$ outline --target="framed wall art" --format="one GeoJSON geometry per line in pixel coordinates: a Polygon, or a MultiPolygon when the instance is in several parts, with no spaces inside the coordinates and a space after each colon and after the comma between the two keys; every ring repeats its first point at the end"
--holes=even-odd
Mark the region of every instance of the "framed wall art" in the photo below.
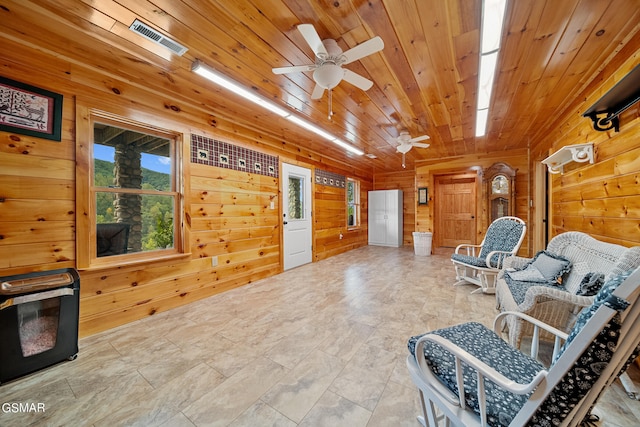
{"type": "Polygon", "coordinates": [[[421,205],[428,205],[428,189],[425,187],[421,188],[418,188],[418,204],[421,205]]]}
{"type": "Polygon", "coordinates": [[[9,79],[0,76],[0,130],[58,141],[61,141],[62,111],[63,96],[59,94],[9,79]]]}

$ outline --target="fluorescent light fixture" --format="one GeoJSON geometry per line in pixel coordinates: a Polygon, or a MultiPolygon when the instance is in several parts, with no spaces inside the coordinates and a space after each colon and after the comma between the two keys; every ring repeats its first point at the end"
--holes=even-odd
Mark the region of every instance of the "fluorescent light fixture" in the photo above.
{"type": "Polygon", "coordinates": [[[355,154],[363,156],[364,152],[349,144],[328,133],[322,129],[309,122],[294,115],[291,115],[286,117],[286,118],[299,126],[311,131],[324,138],[330,141],[355,154]]]}
{"type": "Polygon", "coordinates": [[[355,147],[340,140],[335,136],[325,131],[319,127],[297,116],[275,104],[248,90],[233,80],[217,72],[205,65],[201,61],[197,60],[192,63],[192,71],[224,88],[229,90],[279,116],[289,120],[298,126],[310,131],[323,138],[328,140],[357,155],[363,155],[364,153],[355,147]]]}
{"type": "Polygon", "coordinates": [[[365,154],[365,153],[355,147],[339,139],[336,139],[332,141],[332,142],[355,154],[360,156],[365,154]]]}
{"type": "Polygon", "coordinates": [[[487,122],[488,118],[488,109],[477,110],[476,117],[476,137],[480,137],[485,135],[487,122]]]}
{"type": "Polygon", "coordinates": [[[499,49],[506,6],[506,0],[484,0],[483,4],[482,25],[482,32],[481,53],[485,54],[499,49]]]}
{"type": "Polygon", "coordinates": [[[229,90],[245,98],[282,117],[290,116],[290,113],[276,105],[256,95],[238,84],[234,81],[222,75],[215,72],[198,61],[195,61],[192,67],[192,71],[229,90]]]}
{"type": "Polygon", "coordinates": [[[483,0],[482,13],[481,43],[480,50],[480,69],[478,75],[477,113],[476,118],[476,137],[480,137],[485,135],[488,118],[488,110],[491,98],[497,65],[498,52],[500,45],[507,0],[483,0]]]}
{"type": "Polygon", "coordinates": [[[332,135],[320,128],[309,122],[298,117],[293,115],[286,116],[286,118],[300,127],[304,128],[330,141],[336,140],[336,137],[332,135]]]}
{"type": "Polygon", "coordinates": [[[485,109],[489,107],[493,85],[493,83],[497,61],[498,52],[497,51],[486,55],[481,55],[480,60],[480,67],[478,83],[478,94],[477,109],[485,109]]]}

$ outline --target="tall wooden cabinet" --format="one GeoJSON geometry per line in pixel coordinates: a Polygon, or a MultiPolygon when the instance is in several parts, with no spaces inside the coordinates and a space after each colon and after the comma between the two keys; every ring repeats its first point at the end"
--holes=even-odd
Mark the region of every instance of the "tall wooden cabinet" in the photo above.
{"type": "Polygon", "coordinates": [[[401,190],[377,190],[368,192],[368,241],[369,245],[376,245],[398,247],[403,246],[403,194],[401,190]]]}

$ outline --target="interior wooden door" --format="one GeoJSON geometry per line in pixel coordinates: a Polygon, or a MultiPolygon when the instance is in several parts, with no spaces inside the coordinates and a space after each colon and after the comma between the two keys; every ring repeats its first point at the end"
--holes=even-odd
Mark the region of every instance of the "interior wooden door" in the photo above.
{"type": "Polygon", "coordinates": [[[434,232],[435,241],[437,246],[452,247],[465,243],[476,244],[476,221],[477,187],[476,176],[441,176],[435,177],[436,197],[435,203],[436,207],[436,222],[437,226],[434,232]]]}

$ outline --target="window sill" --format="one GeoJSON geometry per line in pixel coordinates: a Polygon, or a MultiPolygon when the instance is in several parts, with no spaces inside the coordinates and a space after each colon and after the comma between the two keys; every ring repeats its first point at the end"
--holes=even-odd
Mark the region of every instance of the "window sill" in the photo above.
{"type": "Polygon", "coordinates": [[[174,253],[174,254],[159,256],[155,258],[151,258],[147,256],[143,258],[132,258],[119,256],[109,257],[109,259],[102,260],[93,263],[87,267],[78,267],[78,270],[83,271],[95,271],[120,268],[133,267],[140,266],[146,264],[169,263],[177,261],[187,260],[191,259],[191,253],[174,253]]]}

